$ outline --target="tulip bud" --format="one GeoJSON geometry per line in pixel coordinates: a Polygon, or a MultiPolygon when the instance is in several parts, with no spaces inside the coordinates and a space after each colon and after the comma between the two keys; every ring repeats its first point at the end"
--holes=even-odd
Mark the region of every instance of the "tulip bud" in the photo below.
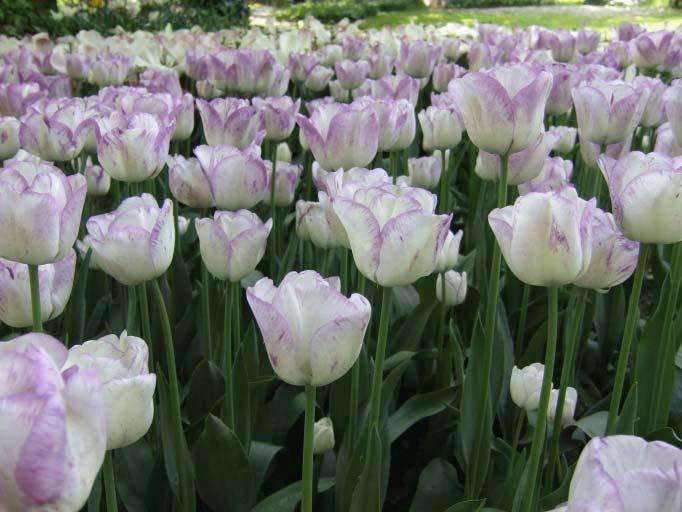
{"type": "Polygon", "coordinates": [[[453,268],[457,265],[461,241],[464,232],[460,230],[455,233],[449,230],[442,247],[438,254],[436,265],[434,272],[444,272],[453,268]]]}
{"type": "Polygon", "coordinates": [[[551,127],[548,131],[548,133],[552,133],[557,135],[556,141],[552,149],[557,153],[565,155],[571,152],[575,146],[577,134],[577,129],[573,127],[559,126],[557,127],[551,127]]]}
{"type": "Polygon", "coordinates": [[[444,92],[448,90],[449,84],[452,79],[459,77],[466,73],[466,69],[456,64],[441,63],[436,65],[433,72],[433,89],[437,92],[444,92]]]}
{"type": "Polygon", "coordinates": [[[182,216],[178,216],[177,222],[178,224],[178,235],[183,237],[186,233],[189,227],[189,219],[186,217],[182,216]]]}
{"type": "Polygon", "coordinates": [[[335,70],[338,82],[341,87],[346,90],[352,90],[360,86],[366,80],[369,70],[369,65],[367,61],[363,60],[356,61],[346,60],[335,62],[335,70]]]}
{"type": "Polygon", "coordinates": [[[373,79],[378,79],[391,74],[394,66],[394,59],[392,56],[383,54],[376,54],[369,56],[367,60],[369,65],[369,77],[373,79]]]}
{"type": "Polygon", "coordinates": [[[397,75],[388,75],[371,83],[371,96],[376,99],[405,99],[416,106],[420,89],[420,84],[418,80],[402,73],[397,75]]]}
{"type": "Polygon", "coordinates": [[[335,440],[333,426],[331,418],[325,417],[314,423],[313,450],[313,454],[321,454],[334,448],[335,440]]]}
{"type": "MultiPolygon", "coordinates": [[[[567,387],[562,412],[561,424],[566,425],[572,422],[574,415],[578,397],[576,388],[570,387],[567,387]]],[[[559,392],[557,389],[552,389],[550,395],[547,416],[549,422],[553,423],[555,419],[559,392]]]]}
{"type": "Polygon", "coordinates": [[[150,428],[154,415],[154,403],[153,398],[156,382],[156,375],[148,372],[148,348],[144,340],[129,335],[124,331],[120,337],[112,334],[71,347],[65,369],[76,367],[82,370],[94,370],[98,374],[104,390],[104,401],[106,406],[107,438],[107,449],[111,450],[125,447],[139,440],[150,428]]]}
{"type": "Polygon", "coordinates": [[[73,79],[82,80],[86,80],[88,77],[91,65],[91,60],[87,55],[80,53],[72,53],[65,56],[66,73],[73,79]]]}
{"type": "Polygon", "coordinates": [[[297,236],[303,240],[307,240],[312,242],[314,246],[323,249],[342,247],[349,248],[350,244],[344,228],[333,210],[332,204],[324,192],[319,192],[320,202],[317,203],[300,200],[296,202],[296,228],[297,236]]]}
{"type": "Polygon", "coordinates": [[[467,272],[459,273],[452,270],[438,274],[436,282],[436,296],[438,301],[443,303],[447,306],[456,306],[461,304],[465,301],[467,292],[467,272]],[[443,290],[446,293],[443,299],[443,290]],[[444,276],[445,282],[442,281],[444,276]]]}
{"type": "Polygon", "coordinates": [[[325,89],[329,85],[330,81],[334,74],[332,70],[324,66],[316,65],[307,76],[304,82],[304,87],[314,92],[319,92],[325,89]]]}
{"type": "Polygon", "coordinates": [[[160,209],[153,195],[143,194],[138,197],[130,197],[124,200],[114,212],[91,217],[87,222],[87,229],[97,265],[121,283],[125,285],[136,285],[153,279],[165,273],[170,265],[173,255],[175,239],[175,233],[173,217],[173,206],[170,199],[166,199],[160,209]]]}
{"type": "Polygon", "coordinates": [[[456,111],[453,109],[440,108],[432,106],[418,113],[419,122],[422,128],[423,138],[423,147],[425,151],[431,152],[437,149],[443,150],[456,147],[462,139],[462,128],[460,118],[456,111]]]}
{"type": "MultiPolygon", "coordinates": [[[[275,206],[280,207],[290,205],[294,199],[296,189],[298,185],[302,169],[301,165],[282,162],[278,162],[275,171],[275,206]]],[[[267,190],[263,202],[268,205],[271,205],[272,177],[272,161],[265,161],[268,172],[268,181],[267,190]]]]}
{"type": "Polygon", "coordinates": [[[653,69],[658,68],[663,62],[673,41],[676,32],[670,30],[661,30],[653,32],[645,32],[640,34],[635,37],[630,46],[632,53],[634,63],[638,68],[653,69]]]}
{"type": "MultiPolygon", "coordinates": [[[[431,156],[427,156],[416,158],[408,158],[408,173],[410,180],[410,185],[427,189],[435,189],[438,185],[440,181],[442,169],[442,151],[436,150],[431,156]]],[[[446,166],[450,155],[450,150],[446,150],[446,166]]]]}
{"type": "Polygon", "coordinates": [[[528,411],[538,410],[544,373],[544,365],[540,363],[534,363],[521,369],[515,366],[513,366],[510,383],[510,392],[512,399],[517,406],[528,411]]]}
{"type": "Polygon", "coordinates": [[[351,98],[350,90],[343,88],[338,80],[334,80],[329,82],[329,89],[331,97],[338,103],[348,103],[351,98]]]}
{"type": "Polygon", "coordinates": [[[638,76],[633,79],[632,83],[637,87],[649,90],[648,99],[642,114],[641,123],[643,127],[658,127],[666,121],[666,115],[664,107],[664,99],[666,91],[668,88],[664,82],[659,79],[643,76],[638,76]]]}
{"type": "Polygon", "coordinates": [[[426,78],[430,76],[433,71],[435,65],[442,53],[442,48],[432,45],[422,40],[411,42],[401,41],[400,52],[400,68],[407,74],[416,78],[426,78]]]}
{"type": "Polygon", "coordinates": [[[573,163],[569,160],[565,160],[560,157],[546,158],[545,162],[538,176],[533,179],[518,186],[519,194],[524,195],[533,192],[547,192],[556,191],[570,184],[570,182],[573,172],[573,163]]]}
{"type": "Polygon", "coordinates": [[[340,378],[351,368],[359,355],[371,312],[370,303],[362,296],[354,293],[349,299],[340,293],[340,282],[338,278],[325,279],[315,271],[289,272],[277,288],[269,278],[263,278],[247,290],[247,300],[260,328],[273,370],[283,380],[292,385],[324,386],[340,378]]]}
{"type": "Polygon", "coordinates": [[[178,98],[174,98],[174,106],[172,112],[174,114],[176,122],[171,141],[177,141],[186,140],[191,137],[194,127],[195,116],[194,105],[194,99],[192,95],[188,93],[186,93],[178,98]]]}
{"type": "Polygon", "coordinates": [[[120,85],[125,81],[132,63],[130,59],[121,55],[103,53],[105,54],[98,54],[92,62],[88,77],[88,80],[92,83],[99,86],[114,85],[120,85]]]}
{"type": "Polygon", "coordinates": [[[682,147],[676,143],[675,137],[672,129],[670,123],[665,123],[656,130],[654,152],[672,157],[682,156],[682,147]]]}
{"type": "Polygon", "coordinates": [[[280,141],[287,139],[291,134],[295,125],[295,117],[299,110],[300,106],[300,98],[294,102],[288,95],[283,97],[267,98],[254,98],[252,101],[253,105],[262,113],[264,126],[266,133],[265,137],[267,140],[280,141]]]}
{"type": "Polygon", "coordinates": [[[245,148],[253,144],[260,144],[265,133],[263,129],[263,114],[254,106],[250,106],[248,100],[233,98],[226,98],[222,99],[216,99],[210,102],[199,99],[195,101],[200,115],[207,143],[212,146],[227,144],[241,149],[245,148]]]}
{"type": "Polygon", "coordinates": [[[19,139],[20,123],[15,117],[0,117],[0,161],[8,159],[15,156],[20,147],[19,139]]]}
{"type": "Polygon", "coordinates": [[[669,126],[674,136],[674,139],[677,146],[682,146],[682,85],[670,86],[663,95],[663,99],[665,112],[669,122],[669,126]]]}
{"type": "Polygon", "coordinates": [[[86,166],[84,173],[87,185],[87,195],[95,197],[108,195],[111,183],[111,176],[105,172],[101,166],[97,165],[93,165],[90,157],[87,157],[86,166]]]}
{"type": "Polygon", "coordinates": [[[291,150],[286,142],[282,142],[277,145],[276,154],[276,161],[281,162],[291,163],[292,157],[291,150]]]}

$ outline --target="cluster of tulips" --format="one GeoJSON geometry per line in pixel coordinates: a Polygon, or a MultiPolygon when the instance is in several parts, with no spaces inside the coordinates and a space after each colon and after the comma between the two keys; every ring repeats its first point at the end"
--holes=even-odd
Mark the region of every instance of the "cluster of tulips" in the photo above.
{"type": "Polygon", "coordinates": [[[682,35],[624,23],[612,38],[585,28],[577,32],[524,29],[407,26],[364,31],[347,21],[330,28],[311,18],[295,31],[270,27],[207,33],[198,30],[104,36],[90,31],[52,41],[42,33],[19,40],[0,37],[0,335],[0,510],[4,512],[101,510],[243,511],[337,510],[512,511],[681,511],[682,461],[679,343],[679,296],[682,272],[682,81],[682,35]],[[292,449],[283,465],[276,453],[292,449]]]}

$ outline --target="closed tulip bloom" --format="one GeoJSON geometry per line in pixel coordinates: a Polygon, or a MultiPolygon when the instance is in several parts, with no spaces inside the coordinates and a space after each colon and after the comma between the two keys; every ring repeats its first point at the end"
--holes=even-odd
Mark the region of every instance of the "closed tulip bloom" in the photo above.
{"type": "Polygon", "coordinates": [[[61,368],[67,357],[66,346],[46,334],[31,333],[0,344],[0,415],[2,419],[0,445],[3,456],[3,470],[0,482],[3,509],[8,512],[47,510],[58,512],[70,512],[79,510],[85,505],[104,458],[106,443],[105,407],[102,386],[95,371],[74,368],[61,372],[61,368]]]}
{"type": "Polygon", "coordinates": [[[513,366],[510,383],[510,392],[513,402],[519,407],[529,411],[537,410],[539,406],[542,384],[545,369],[543,364],[539,363],[534,363],[521,369],[515,366],[513,366]]]}
{"type": "Polygon", "coordinates": [[[637,87],[643,88],[649,90],[649,96],[642,115],[641,122],[642,126],[647,127],[658,127],[666,121],[666,116],[664,106],[664,94],[668,88],[664,82],[657,78],[653,78],[644,76],[638,76],[634,78],[632,83],[637,87]]]}
{"type": "Polygon", "coordinates": [[[378,168],[372,169],[368,169],[357,167],[345,171],[341,169],[333,172],[327,172],[322,169],[315,163],[313,163],[312,171],[314,184],[320,192],[324,192],[333,199],[337,197],[352,198],[356,191],[363,188],[369,188],[381,185],[389,185],[393,184],[393,180],[384,169],[378,168]]]}
{"type": "MultiPolygon", "coordinates": [[[[25,264],[0,259],[0,321],[14,328],[24,328],[32,325],[32,312],[28,268],[25,264]]],[[[69,299],[73,283],[76,259],[75,251],[71,250],[63,260],[48,264],[39,266],[39,275],[41,310],[41,317],[44,322],[57,317],[63,312],[69,299]]]]}
{"type": "Polygon", "coordinates": [[[581,54],[585,55],[597,50],[601,39],[600,33],[596,31],[583,27],[578,32],[576,40],[576,48],[581,54]]]}
{"type": "Polygon", "coordinates": [[[19,134],[19,140],[23,148],[30,152],[39,156],[44,160],[62,162],[71,160],[80,154],[85,143],[85,133],[78,129],[84,120],[82,105],[78,101],[68,100],[64,101],[52,101],[46,102],[39,106],[31,107],[22,119],[19,134]]]}
{"type": "Polygon", "coordinates": [[[0,170],[0,239],[4,241],[0,246],[0,257],[27,264],[40,265],[61,260],[66,257],[76,240],[87,189],[86,179],[78,174],[66,177],[60,169],[46,162],[38,163],[25,161],[11,163],[0,170]]]}
{"type": "Polygon", "coordinates": [[[364,97],[357,100],[355,104],[374,109],[377,115],[379,132],[378,145],[379,151],[397,151],[405,149],[411,144],[415,136],[416,130],[416,119],[413,105],[406,100],[375,100],[369,97],[364,97]]]}
{"type": "Polygon", "coordinates": [[[260,156],[258,147],[254,146],[241,150],[231,146],[211,146],[204,145],[195,147],[194,151],[201,169],[200,175],[193,163],[186,168],[186,181],[191,185],[203,202],[206,197],[204,192],[208,191],[213,197],[213,205],[220,209],[233,210],[252,207],[262,200],[267,192],[268,176],[266,165],[260,156]]]}
{"type": "Polygon", "coordinates": [[[466,69],[456,64],[440,63],[434,67],[432,79],[433,81],[433,89],[437,92],[444,92],[448,90],[449,82],[453,79],[464,75],[467,71],[466,69]]]}
{"type": "Polygon", "coordinates": [[[255,106],[250,106],[248,100],[233,98],[221,98],[209,102],[199,99],[195,100],[202,122],[203,128],[207,143],[212,146],[224,144],[230,145],[240,148],[245,148],[253,143],[260,144],[264,135],[262,115],[255,106]]]}
{"type": "Polygon", "coordinates": [[[154,197],[148,193],[137,197],[130,197],[124,200],[114,212],[91,217],[87,222],[87,229],[94,256],[100,268],[124,285],[137,285],[156,278],[166,272],[172,260],[175,240],[172,202],[167,198],[160,209],[154,197]]]}
{"type": "Polygon", "coordinates": [[[311,202],[300,200],[296,202],[296,233],[299,238],[309,241],[315,246],[322,249],[327,249],[339,247],[350,248],[350,244],[345,229],[338,218],[328,197],[324,192],[319,192],[319,202],[311,202]]]}
{"type": "Polygon", "coordinates": [[[378,79],[391,74],[392,73],[395,62],[394,58],[390,55],[378,53],[370,56],[367,59],[369,66],[368,76],[373,79],[378,79]]]}
{"type": "Polygon", "coordinates": [[[418,116],[423,135],[423,147],[425,151],[431,152],[437,149],[443,150],[453,148],[457,146],[461,140],[463,129],[459,114],[453,109],[435,107],[431,106],[419,112],[418,116]]]}
{"type": "Polygon", "coordinates": [[[72,79],[85,80],[88,78],[91,65],[91,58],[85,54],[79,53],[70,53],[65,56],[65,64],[67,73],[72,79]]]}
{"type": "Polygon", "coordinates": [[[657,243],[668,244],[682,241],[682,198],[678,192],[682,184],[682,158],[672,158],[656,153],[644,154],[640,152],[631,152],[617,161],[607,157],[601,157],[598,163],[608,184],[616,222],[627,238],[645,243],[657,243]]]}
{"type": "Polygon", "coordinates": [[[129,335],[124,331],[120,337],[112,334],[71,347],[64,368],[76,367],[81,370],[91,370],[97,373],[102,384],[106,409],[107,450],[113,450],[127,446],[137,441],[145,435],[150,428],[154,415],[154,402],[153,398],[156,382],[156,375],[148,371],[148,347],[143,339],[129,335]]]}
{"type": "Polygon", "coordinates": [[[376,154],[379,140],[379,130],[376,112],[372,108],[356,104],[324,104],[314,110],[310,118],[297,114],[297,122],[303,133],[317,162],[325,169],[334,170],[341,168],[363,167],[370,163],[376,154]]]}
{"type": "Polygon", "coordinates": [[[305,81],[315,67],[319,64],[319,60],[317,56],[311,53],[291,53],[288,57],[288,68],[291,74],[291,79],[298,83],[301,83],[305,81]]]}
{"type": "Polygon", "coordinates": [[[186,140],[191,136],[194,129],[195,116],[194,105],[194,98],[190,93],[186,93],[174,99],[174,106],[171,113],[175,119],[175,129],[172,136],[172,141],[186,140]]]}
{"type": "Polygon", "coordinates": [[[175,98],[179,98],[183,96],[183,92],[178,73],[175,69],[171,69],[154,67],[150,67],[143,71],[139,77],[139,83],[149,91],[155,93],[167,93],[175,98]]]}
{"type": "Polygon", "coordinates": [[[646,28],[641,25],[627,22],[622,22],[618,27],[616,33],[618,40],[621,41],[628,42],[632,40],[640,34],[646,32],[646,28]]]}
{"type": "Polygon", "coordinates": [[[266,132],[265,137],[267,140],[280,141],[287,139],[291,134],[294,128],[296,119],[295,117],[300,108],[300,98],[294,102],[289,96],[283,96],[272,98],[254,98],[252,102],[255,107],[262,113],[264,128],[266,132]]]}
{"type": "Polygon", "coordinates": [[[335,70],[337,79],[343,89],[350,90],[357,88],[364,82],[367,77],[369,70],[369,65],[367,61],[363,60],[356,61],[348,60],[342,60],[335,63],[335,70]]]}
{"type": "Polygon", "coordinates": [[[637,67],[644,68],[658,68],[663,62],[672,44],[675,32],[671,30],[660,30],[653,32],[645,32],[637,36],[631,43],[631,49],[634,63],[637,67]]]}
{"type": "Polygon", "coordinates": [[[682,156],[682,146],[676,143],[675,137],[670,123],[665,123],[656,130],[654,152],[666,155],[671,157],[682,156]]]}
{"type": "Polygon", "coordinates": [[[518,185],[519,194],[523,195],[534,192],[547,192],[556,191],[570,184],[573,171],[573,162],[559,157],[546,158],[539,175],[527,182],[518,185]]]}
{"type": "Polygon", "coordinates": [[[467,54],[468,69],[474,71],[479,71],[493,67],[495,63],[491,49],[491,45],[474,41],[470,45],[467,54]]]}
{"type": "Polygon", "coordinates": [[[570,484],[567,504],[554,510],[567,512],[578,511],[607,511],[630,512],[653,511],[677,511],[682,505],[682,478],[679,471],[682,466],[682,450],[671,445],[660,441],[649,442],[636,436],[619,435],[603,438],[594,437],[583,450],[579,458],[570,484]]]}
{"type": "Polygon", "coordinates": [[[459,111],[465,128],[473,143],[484,151],[501,155],[517,152],[527,148],[537,139],[543,125],[545,106],[552,86],[552,75],[544,71],[536,72],[528,67],[520,65],[493,68],[487,73],[473,72],[452,81],[450,89],[460,97],[459,111]]]}
{"type": "Polygon", "coordinates": [[[545,70],[551,73],[553,77],[551,90],[547,100],[546,113],[554,115],[561,115],[569,112],[573,105],[572,90],[576,83],[577,77],[574,66],[564,64],[546,65],[545,70]]]}
{"type": "MultiPolygon", "coordinates": [[[[518,185],[534,179],[541,173],[546,160],[558,138],[556,134],[548,132],[541,133],[534,143],[526,149],[510,155],[508,161],[508,185],[518,185]]],[[[500,178],[501,168],[501,161],[498,155],[480,151],[476,161],[475,170],[476,174],[483,179],[497,182],[500,178]]]]}
{"type": "Polygon", "coordinates": [[[291,163],[292,157],[291,150],[286,142],[282,142],[277,145],[276,152],[276,160],[284,162],[291,163]]]}
{"type": "Polygon", "coordinates": [[[574,149],[578,132],[576,128],[565,126],[557,126],[549,128],[548,132],[556,134],[557,138],[553,148],[552,149],[557,153],[564,155],[568,154],[574,149]]]}
{"type": "Polygon", "coordinates": [[[215,205],[208,176],[204,173],[199,162],[196,158],[186,158],[181,155],[174,155],[169,157],[167,161],[169,176],[169,187],[174,197],[181,203],[191,207],[200,208],[209,208],[215,205]]]}
{"type": "Polygon", "coordinates": [[[619,81],[608,82],[594,81],[588,84],[581,85],[573,89],[573,97],[578,125],[582,139],[599,144],[611,144],[624,141],[634,131],[641,119],[649,97],[649,91],[645,89],[639,89],[630,84],[619,81]]]}
{"type": "MultiPolygon", "coordinates": [[[[299,182],[302,170],[302,166],[281,161],[277,163],[275,170],[276,175],[275,180],[275,205],[279,207],[290,205],[294,201],[295,192],[299,182]]],[[[263,200],[265,204],[270,205],[272,185],[271,181],[272,171],[272,162],[266,161],[268,180],[267,191],[263,200]]]]}
{"type": "Polygon", "coordinates": [[[341,103],[348,103],[351,98],[351,92],[347,89],[344,88],[338,80],[334,80],[329,82],[329,91],[331,96],[336,102],[341,103]]]}
{"type": "Polygon", "coordinates": [[[32,83],[12,83],[0,84],[0,114],[6,116],[21,117],[26,111],[27,107],[33,104],[41,98],[46,97],[47,93],[43,91],[38,83],[30,82],[32,83]]]}
{"type": "Polygon", "coordinates": [[[340,293],[340,282],[338,278],[325,279],[313,270],[299,273],[289,272],[277,288],[269,278],[263,278],[247,291],[247,300],[259,326],[272,367],[279,378],[292,385],[324,386],[342,377],[352,366],[360,353],[365,332],[370,319],[371,307],[366,298],[356,293],[347,298],[340,293]]]}
{"type": "Polygon", "coordinates": [[[568,31],[558,30],[556,31],[546,31],[540,36],[546,40],[545,43],[552,53],[554,59],[559,62],[570,62],[575,55],[576,47],[576,38],[568,31]]]}
{"type": "Polygon", "coordinates": [[[443,50],[443,56],[450,61],[455,61],[459,58],[460,54],[460,50],[461,44],[459,39],[451,38],[447,37],[449,38],[445,38],[441,41],[441,45],[443,50]]]}
{"type": "Polygon", "coordinates": [[[668,88],[662,96],[665,112],[677,146],[682,146],[682,85],[675,85],[668,88]]]}
{"type": "Polygon", "coordinates": [[[434,215],[436,197],[421,188],[384,186],[357,190],[352,198],[335,198],[333,202],[334,209],[348,235],[355,263],[359,270],[365,277],[382,286],[397,286],[411,284],[421,277],[431,274],[436,266],[437,256],[445,241],[452,215],[434,215]]]}
{"type": "MultiPolygon", "coordinates": [[[[562,410],[561,421],[562,426],[569,424],[573,421],[578,398],[576,389],[570,386],[566,388],[566,392],[562,410]]],[[[557,406],[559,390],[553,389],[550,394],[547,413],[547,417],[550,424],[553,424],[557,413],[557,406]]]]}
{"type": "Polygon", "coordinates": [[[313,448],[313,454],[321,454],[333,449],[335,444],[334,430],[332,421],[330,417],[325,417],[314,423],[313,448]]]}
{"type": "Polygon", "coordinates": [[[316,65],[305,78],[304,87],[314,92],[319,92],[325,89],[328,85],[334,74],[334,70],[320,65],[316,65]]]}
{"type": "Polygon", "coordinates": [[[459,257],[460,246],[463,235],[463,231],[460,230],[455,233],[448,231],[442,247],[437,256],[436,267],[434,268],[434,272],[444,272],[453,269],[457,264],[459,257]]]}
{"type": "Polygon", "coordinates": [[[507,264],[516,277],[525,283],[535,286],[557,286],[574,282],[586,272],[590,264],[592,249],[592,222],[595,206],[595,200],[585,201],[579,198],[574,188],[566,187],[558,191],[546,193],[532,193],[519,197],[513,206],[493,210],[488,217],[489,222],[507,264]]]}
{"type": "Polygon", "coordinates": [[[420,81],[405,74],[399,74],[397,75],[388,75],[380,79],[372,81],[370,85],[371,89],[371,96],[376,99],[405,99],[416,106],[420,89],[420,81]]]}
{"type": "Polygon", "coordinates": [[[90,157],[88,157],[84,174],[87,185],[87,195],[95,197],[107,195],[109,191],[111,183],[111,179],[110,175],[106,173],[102,167],[98,165],[94,165],[90,157]]]}
{"type": "Polygon", "coordinates": [[[402,71],[411,76],[417,78],[425,78],[430,76],[433,71],[435,65],[442,53],[442,49],[438,46],[433,45],[421,40],[410,42],[401,41],[399,60],[400,58],[400,67],[402,71]]]}
{"type": "MultiPolygon", "coordinates": [[[[416,158],[408,158],[408,173],[410,181],[410,185],[427,189],[434,189],[439,185],[442,169],[442,151],[436,150],[431,156],[427,156],[416,158]]],[[[446,152],[446,160],[449,160],[449,149],[446,152]]]]}
{"type": "Polygon", "coordinates": [[[131,59],[122,55],[105,53],[103,54],[98,54],[91,64],[88,77],[89,82],[99,86],[116,85],[121,85],[125,81],[132,64],[131,59]]]}
{"type": "Polygon", "coordinates": [[[352,61],[357,61],[364,58],[368,51],[368,45],[366,40],[356,37],[347,37],[343,39],[341,48],[342,48],[343,59],[348,59],[352,61]]]}
{"type": "Polygon", "coordinates": [[[19,138],[20,124],[19,120],[13,117],[0,117],[0,161],[11,158],[16,154],[20,147],[19,138]]]}
{"type": "Polygon", "coordinates": [[[129,115],[114,113],[108,118],[101,119],[98,124],[97,139],[97,152],[99,163],[111,177],[117,180],[134,183],[144,181],[158,175],[163,168],[168,155],[171,136],[174,129],[174,121],[163,121],[152,114],[140,113],[129,115]]]}
{"type": "Polygon", "coordinates": [[[452,270],[438,274],[436,282],[436,296],[438,301],[443,303],[447,306],[458,306],[465,302],[467,291],[467,272],[459,273],[452,270]],[[443,276],[445,279],[445,298],[443,298],[443,276]]]}

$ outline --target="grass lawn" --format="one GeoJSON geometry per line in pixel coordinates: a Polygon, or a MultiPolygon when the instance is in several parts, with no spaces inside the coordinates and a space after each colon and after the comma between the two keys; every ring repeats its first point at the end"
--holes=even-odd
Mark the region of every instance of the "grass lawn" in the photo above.
{"type": "Polygon", "coordinates": [[[546,6],[493,8],[481,9],[449,9],[437,10],[423,9],[400,12],[385,12],[369,18],[362,23],[363,28],[377,28],[387,25],[397,25],[413,23],[442,25],[451,22],[472,25],[479,23],[493,23],[509,27],[526,27],[532,25],[540,25],[554,29],[578,29],[584,25],[603,31],[609,30],[626,21],[642,24],[650,29],[675,28],[682,23],[682,10],[677,10],[666,7],[642,7],[636,8],[614,7],[601,7],[585,5],[575,2],[569,3],[564,0],[557,5],[546,6]]]}

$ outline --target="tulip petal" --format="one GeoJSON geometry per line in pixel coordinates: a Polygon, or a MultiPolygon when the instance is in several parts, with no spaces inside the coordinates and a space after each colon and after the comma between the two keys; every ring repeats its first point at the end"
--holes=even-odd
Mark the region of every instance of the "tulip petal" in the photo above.
{"type": "Polygon", "coordinates": [[[353,201],[342,199],[337,199],[332,202],[333,209],[347,233],[352,231],[353,235],[349,240],[355,264],[363,275],[372,281],[376,281],[376,273],[379,266],[382,241],[381,229],[375,217],[367,207],[353,201]]]}

